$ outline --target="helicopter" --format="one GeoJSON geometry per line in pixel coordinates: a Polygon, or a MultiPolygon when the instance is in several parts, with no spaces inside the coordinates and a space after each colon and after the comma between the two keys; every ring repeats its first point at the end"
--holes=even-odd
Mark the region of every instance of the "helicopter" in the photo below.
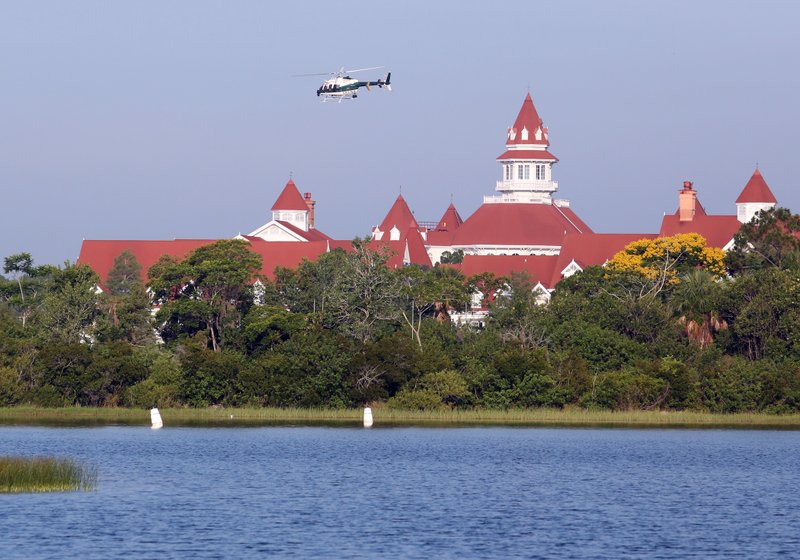
{"type": "Polygon", "coordinates": [[[321,97],[323,102],[331,100],[335,100],[339,102],[346,99],[353,99],[358,97],[357,93],[360,88],[365,87],[369,92],[374,85],[380,88],[384,87],[391,92],[391,72],[388,73],[384,79],[378,79],[374,81],[362,81],[352,78],[348,74],[378,69],[384,67],[374,67],[351,70],[345,70],[343,66],[339,71],[327,74],[303,74],[303,76],[325,75],[329,76],[316,91],[318,97],[321,97]]]}

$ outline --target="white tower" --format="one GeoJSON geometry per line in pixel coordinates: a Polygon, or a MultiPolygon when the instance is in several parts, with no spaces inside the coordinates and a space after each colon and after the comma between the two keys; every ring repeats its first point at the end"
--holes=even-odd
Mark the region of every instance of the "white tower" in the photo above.
{"type": "Polygon", "coordinates": [[[552,166],[559,160],[547,150],[549,146],[548,132],[534,106],[530,94],[527,94],[514,125],[507,132],[506,151],[496,159],[501,165],[501,180],[496,183],[496,190],[502,194],[485,198],[485,202],[495,202],[553,204],[552,194],[557,190],[558,184],[552,178],[552,166]]]}

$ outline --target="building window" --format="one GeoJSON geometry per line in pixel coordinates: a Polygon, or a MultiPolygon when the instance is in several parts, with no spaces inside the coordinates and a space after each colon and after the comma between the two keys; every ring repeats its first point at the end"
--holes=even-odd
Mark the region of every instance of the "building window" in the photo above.
{"type": "Polygon", "coordinates": [[[512,174],[513,165],[511,164],[506,164],[505,167],[505,180],[511,180],[513,175],[512,174]]]}
{"type": "Polygon", "coordinates": [[[530,178],[530,165],[527,164],[523,166],[524,170],[524,175],[523,179],[525,180],[529,180],[530,178]]]}
{"type": "Polygon", "coordinates": [[[523,179],[523,165],[518,165],[518,179],[521,180],[523,179]]]}
{"type": "Polygon", "coordinates": [[[545,175],[545,165],[543,164],[536,164],[536,180],[545,180],[546,176],[545,175]]]}

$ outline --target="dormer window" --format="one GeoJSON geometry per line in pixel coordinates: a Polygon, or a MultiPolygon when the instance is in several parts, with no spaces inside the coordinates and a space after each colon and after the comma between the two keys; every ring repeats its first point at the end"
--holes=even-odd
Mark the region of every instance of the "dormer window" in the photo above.
{"type": "Polygon", "coordinates": [[[521,132],[521,140],[523,141],[527,141],[528,139],[528,131],[526,127],[524,127],[521,132]]]}
{"type": "Polygon", "coordinates": [[[541,141],[542,139],[542,130],[540,126],[539,128],[537,128],[535,135],[535,137],[537,141],[541,141]]]}
{"type": "Polygon", "coordinates": [[[516,130],[512,128],[510,129],[509,130],[509,137],[510,141],[514,141],[516,137],[516,130]]]}

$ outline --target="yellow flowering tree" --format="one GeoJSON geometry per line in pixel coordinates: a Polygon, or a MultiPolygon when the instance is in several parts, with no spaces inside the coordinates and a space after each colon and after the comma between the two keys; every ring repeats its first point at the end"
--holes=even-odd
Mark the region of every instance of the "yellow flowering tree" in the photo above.
{"type": "Polygon", "coordinates": [[[636,273],[652,281],[661,288],[668,284],[674,285],[680,282],[679,275],[695,269],[705,270],[717,279],[725,275],[724,251],[718,248],[708,247],[704,237],[695,232],[651,239],[643,239],[630,243],[607,263],[607,268],[612,271],[636,273]]]}

